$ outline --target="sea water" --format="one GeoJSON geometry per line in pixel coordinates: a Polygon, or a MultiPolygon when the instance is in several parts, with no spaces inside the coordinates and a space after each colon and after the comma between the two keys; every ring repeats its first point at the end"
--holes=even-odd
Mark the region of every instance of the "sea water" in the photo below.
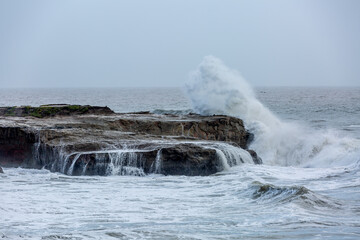
{"type": "Polygon", "coordinates": [[[185,114],[192,111],[202,114],[229,114],[244,119],[246,127],[256,134],[251,148],[255,149],[263,159],[263,166],[246,163],[233,166],[222,172],[205,177],[167,176],[156,174],[144,176],[69,176],[44,170],[4,168],[5,174],[0,174],[0,237],[7,239],[307,239],[360,239],[360,88],[306,88],[284,87],[252,88],[237,72],[228,68],[218,59],[208,56],[193,73],[185,88],[85,89],[0,89],[0,106],[25,105],[35,105],[55,103],[106,105],[118,112],[150,111],[159,114],[168,113],[185,114]]]}

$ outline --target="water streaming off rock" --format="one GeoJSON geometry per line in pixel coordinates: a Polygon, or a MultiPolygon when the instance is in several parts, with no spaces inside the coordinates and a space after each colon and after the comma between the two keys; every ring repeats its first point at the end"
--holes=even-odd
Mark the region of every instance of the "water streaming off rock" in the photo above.
{"type": "MultiPolygon", "coordinates": [[[[35,157],[37,162],[41,162],[45,169],[49,169],[53,172],[59,172],[70,176],[89,175],[101,175],[105,176],[114,175],[121,175],[144,176],[147,174],[161,174],[163,162],[162,149],[177,145],[171,142],[163,142],[158,148],[149,150],[137,149],[136,145],[129,149],[106,150],[86,152],[77,152],[69,154],[64,154],[64,150],[61,148],[50,151],[47,151],[47,146],[37,143],[34,144],[35,152],[35,157]],[[149,159],[149,154],[153,156],[153,160],[149,159]]],[[[216,152],[218,171],[227,170],[231,167],[245,163],[253,164],[254,162],[249,152],[243,149],[226,143],[216,142],[188,142],[184,141],[183,144],[190,143],[204,149],[214,149],[216,152]]]]}

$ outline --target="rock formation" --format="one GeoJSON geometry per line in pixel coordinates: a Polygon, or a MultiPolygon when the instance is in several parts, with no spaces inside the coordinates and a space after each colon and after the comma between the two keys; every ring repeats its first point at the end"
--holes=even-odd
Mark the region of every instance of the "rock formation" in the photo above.
{"type": "Polygon", "coordinates": [[[143,175],[151,173],[158,173],[168,175],[210,175],[231,166],[245,162],[261,163],[261,159],[251,150],[245,150],[253,136],[244,128],[242,120],[233,117],[216,115],[212,116],[203,116],[192,114],[181,116],[152,114],[148,112],[117,114],[106,107],[102,107],[71,105],[45,105],[38,107],[11,107],[0,108],[0,166],[7,167],[46,168],[52,171],[60,172],[71,175],[98,175],[121,174],[143,175]]]}

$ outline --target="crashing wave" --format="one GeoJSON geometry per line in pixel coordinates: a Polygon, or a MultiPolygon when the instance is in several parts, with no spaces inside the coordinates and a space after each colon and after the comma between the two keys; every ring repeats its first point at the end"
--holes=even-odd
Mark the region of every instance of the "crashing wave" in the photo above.
{"type": "Polygon", "coordinates": [[[312,129],[298,124],[283,121],[276,116],[257,99],[252,89],[238,71],[229,68],[220,60],[212,56],[206,56],[196,70],[190,74],[190,78],[185,87],[195,112],[202,115],[223,114],[234,116],[243,119],[248,129],[253,132],[255,137],[250,147],[256,151],[262,158],[265,164],[275,165],[290,166],[294,165],[308,167],[323,167],[348,165],[360,159],[360,141],[356,139],[344,137],[334,130],[321,131],[312,129]]]}

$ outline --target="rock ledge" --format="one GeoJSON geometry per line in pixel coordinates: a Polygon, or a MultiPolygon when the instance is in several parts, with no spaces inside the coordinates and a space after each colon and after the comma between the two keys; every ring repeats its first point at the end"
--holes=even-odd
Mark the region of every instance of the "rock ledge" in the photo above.
{"type": "Polygon", "coordinates": [[[45,105],[38,107],[0,107],[0,166],[5,167],[45,168],[52,171],[72,175],[109,175],[113,174],[124,175],[143,175],[151,173],[156,173],[168,175],[209,175],[244,162],[260,164],[261,160],[254,151],[246,149],[253,136],[245,129],[241,119],[222,115],[206,116],[191,114],[182,116],[154,114],[147,112],[117,114],[106,107],[83,106],[77,105],[45,105]]]}

